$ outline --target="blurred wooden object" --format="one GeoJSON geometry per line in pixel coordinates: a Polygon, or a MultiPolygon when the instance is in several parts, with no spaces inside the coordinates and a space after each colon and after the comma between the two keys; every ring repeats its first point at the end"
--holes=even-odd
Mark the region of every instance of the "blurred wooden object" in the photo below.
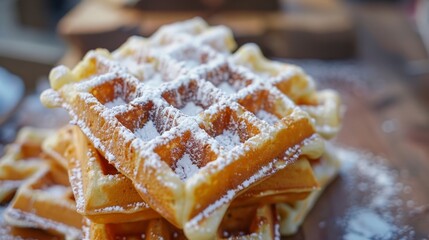
{"type": "Polygon", "coordinates": [[[118,6],[126,6],[131,7],[145,11],[193,11],[216,10],[255,10],[270,11],[279,9],[280,5],[280,1],[276,0],[266,0],[262,1],[258,0],[190,0],[164,0],[160,1],[144,0],[98,0],[96,1],[108,2],[114,4],[118,6]]]}
{"type": "Polygon", "coordinates": [[[16,10],[18,14],[20,23],[25,26],[27,26],[39,29],[44,29],[48,28],[50,19],[48,19],[49,13],[49,7],[48,9],[49,1],[47,0],[31,0],[33,1],[18,0],[16,3],[16,10]],[[39,17],[41,16],[47,16],[45,17],[39,17]]]}
{"type": "MultiPolygon", "coordinates": [[[[250,1],[245,4],[242,0],[234,1],[220,1],[217,6],[215,1],[207,1],[186,0],[193,3],[189,6],[180,2],[181,11],[170,11],[177,3],[169,5],[168,11],[156,5],[154,1],[152,7],[144,7],[150,1],[140,1],[131,7],[126,3],[131,1],[114,0],[115,4],[109,4],[105,1],[93,0],[87,0],[82,2],[62,19],[59,24],[58,29],[61,35],[83,54],[91,49],[102,47],[112,50],[118,47],[128,36],[135,35],[149,36],[162,25],[187,19],[197,16],[201,16],[211,24],[216,25],[221,24],[229,26],[233,30],[238,43],[255,42],[259,44],[266,54],[272,57],[337,59],[354,57],[354,28],[353,23],[346,9],[339,0],[323,0],[322,3],[312,0],[306,0],[303,6],[297,1],[279,1],[277,5],[270,1],[250,1]],[[244,7],[240,10],[236,10],[239,3],[244,7]],[[187,6],[186,11],[182,6],[187,6]],[[197,8],[192,4],[198,4],[197,8]],[[212,2],[212,6],[207,2],[212,2]]],[[[177,1],[165,0],[158,3],[173,2],[177,1]]]]}
{"type": "Polygon", "coordinates": [[[415,19],[417,27],[421,35],[423,41],[426,47],[427,51],[429,51],[429,0],[419,0],[416,7],[415,19]]]}
{"type": "Polygon", "coordinates": [[[139,34],[139,24],[141,17],[140,12],[135,10],[119,8],[112,5],[94,1],[84,1],[63,17],[58,26],[59,32],[70,44],[72,48],[80,52],[80,57],[89,50],[97,48],[102,48],[113,49],[117,47],[119,43],[124,42],[129,36],[139,34]]]}

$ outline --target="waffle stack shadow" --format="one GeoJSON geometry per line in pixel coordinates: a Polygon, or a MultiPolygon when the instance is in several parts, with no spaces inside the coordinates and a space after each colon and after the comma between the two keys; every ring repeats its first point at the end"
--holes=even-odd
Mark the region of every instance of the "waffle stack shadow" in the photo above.
{"type": "MultiPolygon", "coordinates": [[[[43,141],[43,153],[56,161],[56,167],[67,171],[71,186],[63,185],[72,190],[74,198],[63,198],[76,201],[76,210],[83,219],[83,236],[88,239],[115,239],[119,237],[199,239],[227,238],[242,239],[274,239],[295,232],[320,193],[320,188],[324,188],[335,175],[339,163],[332,152],[324,147],[327,140],[335,135],[340,127],[339,96],[332,90],[317,91],[313,80],[298,67],[265,59],[256,45],[248,44],[231,54],[235,44],[229,29],[222,26],[210,27],[199,18],[163,27],[150,38],[133,37],[113,53],[102,50],[91,51],[72,71],[62,65],[53,69],[50,75],[51,88],[41,95],[42,103],[49,107],[64,107],[69,113],[75,126],[69,126],[50,134],[49,138],[43,141]]],[[[14,202],[20,194],[19,189],[8,208],[20,209],[14,202]]],[[[10,211],[6,211],[7,222],[18,225],[11,217],[10,211]]],[[[69,236],[77,236],[74,232],[53,230],[69,236]]],[[[67,226],[77,226],[60,220],[52,220],[67,226]]],[[[63,191],[63,196],[71,191],[63,191]]]]}

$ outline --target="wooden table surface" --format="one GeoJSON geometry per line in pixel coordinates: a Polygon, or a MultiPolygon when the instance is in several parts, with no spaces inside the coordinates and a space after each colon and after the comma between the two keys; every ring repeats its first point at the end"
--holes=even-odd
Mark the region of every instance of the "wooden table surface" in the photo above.
{"type": "Polygon", "coordinates": [[[389,81],[372,86],[371,81],[366,83],[359,82],[360,78],[352,77],[352,82],[332,81],[322,82],[323,86],[337,89],[341,94],[346,110],[344,115],[342,132],[333,141],[340,154],[343,164],[339,175],[325,191],[308,216],[297,234],[284,239],[397,239],[403,237],[407,239],[420,239],[429,237],[429,132],[428,109],[420,105],[415,96],[396,79],[392,77],[389,81]]]}
{"type": "Polygon", "coordinates": [[[334,141],[345,162],[339,175],[325,191],[296,234],[284,239],[420,239],[429,238],[429,92],[429,76],[408,74],[409,64],[415,61],[428,59],[427,54],[407,18],[397,8],[382,6],[373,6],[369,8],[353,9],[358,25],[358,44],[361,52],[358,60],[351,62],[303,63],[304,67],[317,65],[320,73],[315,72],[315,77],[320,79],[319,86],[337,89],[341,93],[346,109],[343,122],[343,129],[334,141]]]}
{"type": "Polygon", "coordinates": [[[341,93],[346,110],[343,121],[343,128],[334,142],[347,150],[342,150],[345,163],[339,175],[326,190],[308,216],[297,234],[285,239],[429,239],[429,75],[414,75],[409,72],[409,66],[418,61],[427,61],[428,55],[406,16],[395,7],[377,6],[354,9],[357,18],[360,52],[359,63],[363,64],[363,71],[368,71],[368,76],[359,76],[362,72],[351,71],[349,75],[338,66],[337,70],[339,74],[335,74],[335,63],[331,68],[329,75],[335,76],[321,81],[321,86],[335,88],[341,93]]]}

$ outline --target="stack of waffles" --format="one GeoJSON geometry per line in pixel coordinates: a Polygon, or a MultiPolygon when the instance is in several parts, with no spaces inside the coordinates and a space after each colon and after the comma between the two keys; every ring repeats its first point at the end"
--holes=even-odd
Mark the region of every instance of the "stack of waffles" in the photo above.
{"type": "MultiPolygon", "coordinates": [[[[70,113],[72,125],[56,131],[40,142],[37,157],[46,160],[37,160],[37,169],[27,174],[3,196],[10,198],[18,188],[5,213],[5,222],[16,227],[23,226],[40,228],[72,238],[101,239],[131,238],[136,239],[275,239],[295,232],[323,189],[336,174],[339,162],[326,145],[326,141],[336,135],[340,127],[339,100],[338,94],[331,90],[317,91],[313,80],[298,67],[265,59],[256,45],[246,44],[233,53],[235,43],[230,30],[224,26],[210,27],[202,19],[195,19],[164,26],[149,38],[133,37],[113,53],[99,49],[89,52],[81,62],[71,70],[63,66],[55,67],[50,74],[51,88],[42,93],[41,100],[48,107],[63,107],[70,113]],[[40,195],[39,199],[53,204],[39,207],[33,197],[40,195]]],[[[13,156],[15,162],[31,162],[21,160],[22,156],[13,156]]],[[[15,151],[23,155],[23,148],[15,151]]]]}

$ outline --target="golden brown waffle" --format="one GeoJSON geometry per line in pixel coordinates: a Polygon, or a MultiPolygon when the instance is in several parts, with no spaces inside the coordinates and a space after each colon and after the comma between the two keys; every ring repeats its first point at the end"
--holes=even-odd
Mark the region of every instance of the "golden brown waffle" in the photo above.
{"type": "Polygon", "coordinates": [[[265,180],[261,183],[249,189],[235,199],[232,204],[234,206],[240,206],[264,203],[265,204],[288,202],[293,202],[304,199],[313,191],[319,188],[319,184],[313,174],[312,167],[307,159],[302,158],[290,164],[271,177],[265,180]]]}
{"type": "Polygon", "coordinates": [[[229,204],[235,196],[262,180],[272,175],[289,163],[299,157],[306,143],[322,150],[313,152],[321,153],[323,148],[308,115],[302,111],[273,85],[262,81],[254,74],[229,62],[225,55],[215,51],[208,45],[197,45],[200,41],[185,41],[143,49],[138,56],[139,64],[152,66],[153,73],[150,79],[136,79],[106,53],[92,52],[72,72],[63,67],[54,69],[51,74],[52,89],[45,92],[42,97],[43,102],[50,106],[64,105],[74,120],[107,160],[126,176],[132,180],[138,192],[149,205],[176,226],[183,227],[188,237],[199,238],[212,236],[229,204]],[[159,81],[159,77],[165,84],[151,89],[150,81],[159,81]],[[252,158],[252,164],[247,163],[252,158]]]}
{"type": "Polygon", "coordinates": [[[294,202],[286,203],[282,203],[276,204],[276,209],[281,219],[280,224],[280,231],[282,235],[290,235],[295,233],[304,220],[307,215],[315,204],[317,200],[331,181],[335,178],[339,170],[341,161],[337,157],[335,152],[331,146],[328,146],[325,153],[322,157],[319,162],[315,163],[313,167],[316,177],[322,189],[312,192],[306,199],[294,202]]]}
{"type": "Polygon", "coordinates": [[[71,141],[67,143],[68,149],[66,156],[69,160],[69,176],[73,191],[77,204],[77,211],[92,221],[99,223],[112,223],[129,222],[155,218],[159,218],[159,214],[152,210],[142,199],[135,189],[130,180],[120,173],[102,157],[82,133],[78,127],[74,126],[71,133],[71,137],[68,137],[71,141]]]}
{"type": "Polygon", "coordinates": [[[315,121],[317,132],[324,137],[328,139],[334,137],[338,132],[341,127],[341,109],[340,98],[338,93],[332,90],[323,90],[316,93],[315,97],[317,104],[309,105],[300,105],[300,107],[308,113],[315,121]]]}
{"type": "Polygon", "coordinates": [[[29,239],[51,240],[55,240],[59,238],[58,236],[52,235],[42,230],[30,228],[23,228],[11,226],[5,223],[1,217],[4,209],[3,210],[1,206],[0,209],[0,235],[2,240],[8,240],[29,239]]]}
{"type": "MultiPolygon", "coordinates": [[[[275,211],[274,206],[269,205],[255,206],[251,206],[235,208],[228,211],[219,228],[215,239],[232,239],[239,240],[262,239],[280,239],[279,225],[279,219],[275,211]]],[[[84,232],[85,234],[84,239],[122,239],[126,238],[145,239],[187,239],[182,230],[178,229],[163,219],[154,219],[149,220],[125,223],[119,223],[101,224],[92,222],[88,220],[84,232]]]]}
{"type": "Polygon", "coordinates": [[[218,230],[218,239],[239,239],[243,240],[252,239],[280,239],[279,225],[279,220],[280,220],[274,207],[268,204],[256,205],[229,209],[226,213],[222,221],[218,230]]]}
{"type": "Polygon", "coordinates": [[[84,228],[84,239],[88,240],[103,239],[109,240],[124,239],[144,239],[148,240],[151,239],[155,240],[160,239],[186,239],[182,231],[176,228],[169,223],[163,219],[160,218],[156,219],[133,222],[123,223],[117,223],[103,224],[92,222],[89,220],[86,221],[86,225],[84,228]]]}
{"type": "Polygon", "coordinates": [[[53,161],[47,163],[49,167],[39,171],[24,183],[18,190],[13,199],[4,212],[4,218],[7,224],[12,226],[41,229],[58,234],[64,235],[72,239],[78,239],[81,235],[81,231],[82,217],[76,212],[74,199],[71,190],[69,186],[67,173],[53,161]]]}
{"type": "MultiPolygon", "coordinates": [[[[226,214],[218,231],[218,239],[230,238],[239,239],[273,239],[279,236],[277,218],[272,208],[267,205],[260,207],[256,205],[231,208],[226,214]]],[[[87,233],[95,239],[114,239],[118,237],[138,237],[144,235],[149,239],[159,237],[172,237],[176,239],[185,239],[183,232],[177,229],[162,219],[154,219],[154,220],[131,222],[133,223],[122,223],[100,224],[92,222],[90,229],[87,233]]],[[[8,219],[12,224],[27,227],[31,226],[48,230],[55,233],[65,234],[71,234],[64,231],[62,224],[71,224],[58,216],[52,215],[53,210],[63,211],[57,206],[42,207],[36,203],[37,207],[30,206],[27,210],[31,209],[35,216],[24,213],[19,221],[8,219]],[[57,220],[56,229],[50,226],[52,218],[57,220]],[[43,224],[39,223],[43,220],[43,224]]],[[[48,137],[43,146],[49,146],[49,151],[56,150],[54,156],[65,159],[69,157],[67,155],[74,152],[74,150],[70,150],[71,144],[80,148],[87,145],[88,141],[77,127],[64,127],[48,137]],[[73,132],[78,134],[73,136],[73,132]],[[49,145],[45,144],[48,140],[49,145]]],[[[26,189],[31,188],[33,191],[43,185],[44,190],[54,187],[58,190],[64,187],[67,183],[67,179],[58,160],[49,162],[45,159],[40,159],[47,164],[52,163],[49,175],[46,175],[47,171],[39,171],[27,184],[22,186],[22,189],[26,189]],[[61,187],[45,183],[53,181],[63,186],[61,187]]],[[[37,230],[7,225],[1,225],[0,230],[3,237],[7,236],[11,238],[31,236],[46,239],[53,239],[56,237],[37,230]]],[[[300,175],[302,176],[309,165],[305,159],[300,159],[295,163],[288,166],[275,175],[278,175],[287,169],[282,176],[282,178],[291,179],[300,175]],[[293,172],[296,176],[291,175],[293,172]]],[[[28,196],[24,197],[19,191],[15,201],[10,206],[14,208],[19,208],[25,205],[28,201],[28,196]]],[[[291,186],[300,182],[291,180],[288,184],[291,186]]],[[[136,216],[129,215],[129,220],[137,220],[136,216]]],[[[36,202],[40,202],[40,195],[36,197],[36,202]]],[[[89,154],[82,154],[83,157],[89,158],[89,154]]],[[[264,180],[264,183],[275,177],[264,180]]],[[[270,185],[274,190],[276,186],[270,185]]],[[[261,184],[255,186],[256,189],[261,184]]],[[[90,149],[95,150],[88,145],[90,149]]],[[[108,172],[112,172],[111,168],[108,172]]],[[[71,196],[68,192],[67,196],[71,196]]],[[[10,210],[6,212],[9,214],[10,210]]]]}
{"type": "MultiPolygon", "coordinates": [[[[74,148],[68,150],[69,159],[69,175],[76,199],[78,212],[95,222],[100,223],[114,223],[134,221],[155,218],[159,218],[159,215],[148,207],[135,190],[130,180],[126,178],[120,173],[102,157],[98,153],[78,127],[72,127],[72,132],[69,134],[74,134],[74,137],[65,136],[65,139],[70,139],[71,143],[64,143],[68,146],[72,145],[74,148]]],[[[307,159],[301,159],[296,162],[292,163],[271,177],[248,190],[234,201],[232,205],[248,205],[262,202],[267,203],[271,203],[302,200],[312,191],[318,187],[318,183],[313,175],[312,169],[307,159]],[[294,194],[284,194],[292,192],[294,194]]]]}
{"type": "Polygon", "coordinates": [[[317,132],[326,138],[332,138],[339,130],[341,125],[340,98],[337,92],[330,90],[316,91],[316,86],[312,78],[304,73],[302,69],[296,66],[266,59],[257,45],[253,44],[244,44],[233,56],[231,61],[250,70],[255,73],[265,81],[270,82],[297,104],[305,110],[315,120],[317,132]]]}
{"type": "Polygon", "coordinates": [[[42,168],[46,168],[41,159],[40,159],[42,150],[41,147],[42,141],[53,131],[42,129],[38,129],[26,127],[19,131],[16,141],[14,143],[7,146],[5,155],[0,160],[0,203],[10,200],[10,199],[18,188],[23,182],[42,168]]]}
{"type": "MultiPolygon", "coordinates": [[[[158,217],[142,200],[138,194],[134,189],[131,182],[120,173],[102,157],[87,139],[78,127],[71,127],[74,137],[63,136],[71,141],[70,143],[60,142],[67,145],[73,144],[74,149],[68,149],[69,161],[69,174],[73,188],[78,204],[77,208],[79,212],[95,222],[102,223],[129,221],[133,221],[158,217]],[[85,203],[82,206],[78,203],[85,203]],[[117,214],[112,214],[115,210],[117,214]]],[[[276,174],[251,188],[237,198],[234,205],[245,205],[262,202],[266,203],[283,202],[287,199],[291,201],[302,200],[312,191],[318,188],[318,184],[313,174],[312,169],[307,159],[301,159],[290,164],[276,174]],[[281,198],[277,195],[294,192],[304,193],[302,194],[294,194],[281,198]],[[268,201],[271,197],[272,201],[268,201]]]]}
{"type": "Polygon", "coordinates": [[[72,141],[72,132],[73,126],[65,126],[54,132],[53,132],[43,141],[42,146],[43,152],[46,154],[65,170],[69,169],[68,168],[68,161],[65,155],[69,146],[72,141]]]}

